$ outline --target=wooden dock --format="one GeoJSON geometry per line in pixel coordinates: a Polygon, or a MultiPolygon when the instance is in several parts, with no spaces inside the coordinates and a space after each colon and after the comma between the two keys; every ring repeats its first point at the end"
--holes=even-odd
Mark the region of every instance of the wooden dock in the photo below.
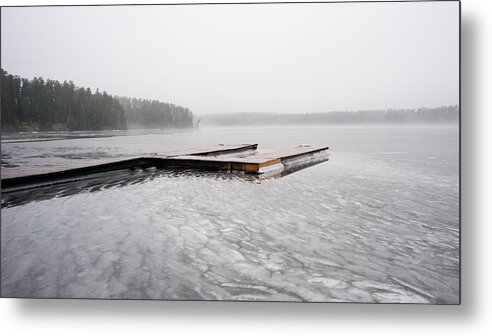
{"type": "Polygon", "coordinates": [[[257,148],[257,144],[249,144],[231,145],[219,144],[221,145],[195,148],[158,153],[154,153],[139,157],[132,156],[115,158],[104,158],[88,160],[73,160],[68,164],[61,164],[45,166],[5,168],[2,168],[1,174],[2,186],[10,180],[14,178],[21,178],[42,175],[47,177],[72,172],[79,174],[89,174],[94,171],[99,172],[122,169],[152,166],[152,163],[157,164],[162,160],[174,157],[189,155],[196,155],[214,157],[225,155],[235,155],[240,156],[254,153],[257,148]]]}
{"type": "Polygon", "coordinates": [[[221,145],[182,150],[150,155],[143,157],[136,157],[120,159],[107,159],[90,161],[63,169],[58,166],[45,168],[41,172],[33,173],[32,171],[19,169],[11,170],[5,175],[5,169],[2,169],[1,187],[3,192],[11,190],[23,189],[51,184],[57,184],[91,175],[124,169],[147,168],[153,167],[160,168],[185,168],[244,172],[250,174],[278,174],[286,170],[296,169],[328,160],[328,147],[314,147],[305,145],[270,153],[256,154],[257,144],[247,144],[233,145],[219,144],[221,145]]]}
{"type": "Polygon", "coordinates": [[[216,157],[212,158],[193,155],[185,155],[168,158],[168,161],[171,166],[180,166],[192,168],[197,168],[218,170],[241,171],[248,173],[258,174],[285,169],[285,164],[289,165],[292,160],[303,158],[311,158],[313,154],[319,154],[321,159],[327,157],[329,147],[298,146],[293,148],[283,150],[271,153],[263,153],[241,158],[229,157],[216,157]]]}

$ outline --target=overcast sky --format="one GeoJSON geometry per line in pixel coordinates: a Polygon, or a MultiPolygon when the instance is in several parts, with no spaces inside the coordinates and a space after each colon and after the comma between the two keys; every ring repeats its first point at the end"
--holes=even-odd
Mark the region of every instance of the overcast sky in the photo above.
{"type": "Polygon", "coordinates": [[[9,73],[29,78],[38,77],[74,81],[75,85],[87,87],[118,95],[157,99],[189,107],[195,114],[246,112],[306,113],[340,110],[429,107],[458,103],[459,81],[459,17],[458,2],[356,3],[267,5],[149,6],[88,7],[1,8],[1,66],[9,73]]]}

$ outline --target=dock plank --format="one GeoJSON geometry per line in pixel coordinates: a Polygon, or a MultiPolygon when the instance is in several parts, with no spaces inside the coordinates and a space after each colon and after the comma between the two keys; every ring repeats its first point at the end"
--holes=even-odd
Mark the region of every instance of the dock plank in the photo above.
{"type": "Polygon", "coordinates": [[[2,167],[1,172],[1,180],[7,179],[33,175],[46,174],[69,170],[89,167],[101,165],[109,163],[119,162],[126,160],[135,159],[138,157],[119,157],[117,158],[105,158],[86,160],[73,160],[65,164],[36,165],[23,166],[13,167],[2,167]]]}
{"type": "Polygon", "coordinates": [[[295,147],[278,151],[266,153],[261,153],[242,158],[226,157],[223,158],[219,157],[214,157],[212,158],[200,156],[186,155],[176,156],[172,159],[179,160],[204,161],[216,161],[225,162],[244,163],[259,164],[274,160],[281,159],[281,160],[294,157],[308,154],[330,149],[327,147],[302,146],[295,147]]]}
{"type": "Polygon", "coordinates": [[[219,145],[203,147],[172,151],[159,154],[160,157],[172,157],[183,156],[196,155],[200,156],[211,155],[219,155],[238,151],[251,150],[256,150],[258,144],[219,144],[219,145]]]}
{"type": "Polygon", "coordinates": [[[262,168],[281,163],[286,160],[292,159],[298,157],[307,156],[326,151],[330,148],[328,147],[304,146],[300,146],[274,152],[257,154],[242,158],[232,157],[218,157],[196,156],[188,155],[178,156],[170,158],[170,163],[176,165],[182,165],[188,167],[195,167],[225,170],[238,170],[253,173],[261,173],[262,168]]]}

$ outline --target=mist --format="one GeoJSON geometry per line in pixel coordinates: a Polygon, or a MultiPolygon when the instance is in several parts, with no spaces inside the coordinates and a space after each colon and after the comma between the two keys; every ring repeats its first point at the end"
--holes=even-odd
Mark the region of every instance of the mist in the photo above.
{"type": "Polygon", "coordinates": [[[452,124],[457,125],[459,122],[459,105],[451,105],[432,108],[400,109],[376,110],[350,111],[334,111],[323,113],[309,113],[283,114],[252,112],[221,114],[214,114],[199,116],[195,117],[204,125],[221,126],[265,126],[288,125],[352,125],[375,124],[452,124]]]}
{"type": "Polygon", "coordinates": [[[71,80],[78,86],[102,90],[119,97],[134,97],[171,103],[188,108],[196,115],[227,114],[249,111],[282,114],[324,113],[328,111],[357,111],[397,109],[413,109],[417,106],[431,107],[457,105],[459,97],[459,2],[411,2],[407,3],[336,3],[257,5],[147,6],[2,8],[1,20],[2,36],[2,68],[10,73],[26,78],[42,77],[60,81],[71,80]]]}

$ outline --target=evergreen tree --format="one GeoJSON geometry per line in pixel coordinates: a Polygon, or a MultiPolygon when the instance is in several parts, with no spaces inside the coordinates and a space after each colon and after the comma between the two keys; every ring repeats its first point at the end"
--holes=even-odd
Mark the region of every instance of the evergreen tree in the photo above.
{"type": "Polygon", "coordinates": [[[193,115],[189,109],[172,104],[160,102],[156,100],[146,100],[122,97],[114,97],[106,92],[101,92],[97,89],[94,94],[90,88],[77,88],[72,81],[61,82],[54,80],[45,80],[41,77],[30,80],[10,75],[1,68],[1,131],[68,130],[101,130],[126,129],[128,124],[146,128],[167,127],[193,127],[193,115]]]}

